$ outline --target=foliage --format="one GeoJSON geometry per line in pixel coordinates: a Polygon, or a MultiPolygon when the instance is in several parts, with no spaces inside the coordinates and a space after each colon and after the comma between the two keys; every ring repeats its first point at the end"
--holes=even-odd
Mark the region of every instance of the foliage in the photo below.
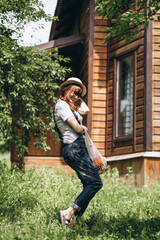
{"type": "Polygon", "coordinates": [[[28,151],[27,144],[31,138],[35,139],[35,145],[48,151],[48,147],[46,143],[46,134],[47,130],[51,130],[53,133],[53,112],[51,103],[56,100],[55,91],[58,87],[58,81],[64,80],[66,75],[69,70],[62,65],[69,60],[58,55],[58,50],[56,49],[49,51],[39,51],[39,49],[35,47],[23,47],[19,45],[17,40],[26,23],[30,21],[37,21],[44,17],[48,21],[52,19],[50,15],[44,14],[43,5],[40,0],[22,0],[10,1],[0,0],[0,44],[1,48],[0,57],[0,87],[1,91],[0,96],[0,128],[1,138],[12,144],[16,147],[16,153],[21,160],[24,153],[28,151]]]}
{"type": "Polygon", "coordinates": [[[102,16],[103,19],[107,19],[110,24],[109,25],[105,30],[106,30],[107,34],[104,40],[104,43],[107,43],[109,39],[113,37],[117,38],[121,38],[121,37],[127,41],[125,42],[129,42],[135,35],[139,34],[139,27],[144,24],[144,25],[147,29],[149,22],[153,20],[153,17],[160,8],[160,1],[158,0],[149,0],[151,1],[145,0],[132,1],[130,0],[96,0],[96,10],[100,16],[102,16]]]}
{"type": "Polygon", "coordinates": [[[120,240],[129,239],[147,240],[152,239],[156,240],[160,239],[160,185],[155,182],[138,190],[132,185],[120,178],[116,169],[112,170],[109,169],[103,177],[104,186],[96,195],[92,200],[81,220],[75,222],[75,226],[71,228],[67,228],[59,224],[58,217],[58,210],[67,208],[74,200],[81,190],[81,183],[74,174],[71,179],[65,172],[62,176],[59,169],[48,169],[42,168],[39,170],[27,170],[25,174],[22,173],[13,166],[11,170],[1,164],[0,169],[0,239],[6,240],[19,239],[27,240],[30,239],[49,240],[58,239],[73,240],[77,239],[92,240],[90,239],[98,240],[102,239],[107,240],[116,239],[120,240]]]}

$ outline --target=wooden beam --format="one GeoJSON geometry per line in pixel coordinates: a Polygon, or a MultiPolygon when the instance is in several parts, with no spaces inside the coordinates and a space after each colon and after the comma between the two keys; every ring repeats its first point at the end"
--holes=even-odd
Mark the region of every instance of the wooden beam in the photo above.
{"type": "Polygon", "coordinates": [[[144,131],[145,141],[144,146],[146,151],[151,151],[152,149],[152,24],[150,21],[148,29],[145,29],[145,79],[144,94],[145,92],[144,101],[144,119],[145,117],[144,131]]]}
{"type": "Polygon", "coordinates": [[[82,34],[78,34],[76,35],[69,36],[67,37],[61,38],[54,40],[48,42],[43,44],[38,45],[39,49],[41,50],[45,50],[55,48],[53,47],[62,48],[68,46],[77,44],[78,43],[82,43],[84,39],[84,35],[82,34]]]}
{"type": "Polygon", "coordinates": [[[87,114],[87,125],[88,131],[91,137],[92,121],[92,100],[93,78],[93,53],[94,35],[94,13],[95,5],[94,0],[90,0],[90,8],[89,15],[90,13],[89,20],[89,48],[88,65],[88,102],[88,106],[90,110],[89,114],[87,114]]]}

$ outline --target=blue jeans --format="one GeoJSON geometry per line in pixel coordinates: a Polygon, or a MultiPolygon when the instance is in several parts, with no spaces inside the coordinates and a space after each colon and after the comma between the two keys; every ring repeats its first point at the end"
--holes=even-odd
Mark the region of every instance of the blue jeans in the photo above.
{"type": "Polygon", "coordinates": [[[76,210],[76,211],[75,215],[82,216],[82,215],[86,209],[89,203],[96,193],[102,188],[103,184],[97,170],[93,165],[92,161],[89,156],[86,148],[84,140],[81,134],[79,136],[73,143],[69,144],[63,144],[62,155],[63,153],[64,161],[74,170],[75,170],[80,180],[83,185],[83,190],[80,194],[76,199],[72,205],[76,210]]]}

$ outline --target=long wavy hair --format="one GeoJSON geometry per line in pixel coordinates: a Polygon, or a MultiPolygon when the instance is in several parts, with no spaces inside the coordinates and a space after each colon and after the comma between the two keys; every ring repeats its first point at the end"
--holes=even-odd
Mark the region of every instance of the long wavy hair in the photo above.
{"type": "Polygon", "coordinates": [[[79,106],[80,108],[81,101],[80,99],[74,103],[72,102],[70,102],[70,101],[67,94],[66,93],[70,91],[71,93],[72,89],[72,85],[73,86],[71,83],[70,85],[64,86],[61,90],[59,94],[59,98],[64,101],[68,104],[69,104],[70,107],[72,111],[78,111],[79,106]]]}

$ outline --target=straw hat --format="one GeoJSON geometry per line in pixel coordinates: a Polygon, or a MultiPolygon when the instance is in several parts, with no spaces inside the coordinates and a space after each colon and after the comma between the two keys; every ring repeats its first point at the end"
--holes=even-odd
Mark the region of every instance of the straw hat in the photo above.
{"type": "Polygon", "coordinates": [[[80,79],[75,77],[71,77],[69,78],[64,82],[60,85],[60,90],[65,86],[69,85],[70,84],[77,85],[81,87],[82,89],[82,95],[83,97],[86,93],[86,88],[80,79]]]}

